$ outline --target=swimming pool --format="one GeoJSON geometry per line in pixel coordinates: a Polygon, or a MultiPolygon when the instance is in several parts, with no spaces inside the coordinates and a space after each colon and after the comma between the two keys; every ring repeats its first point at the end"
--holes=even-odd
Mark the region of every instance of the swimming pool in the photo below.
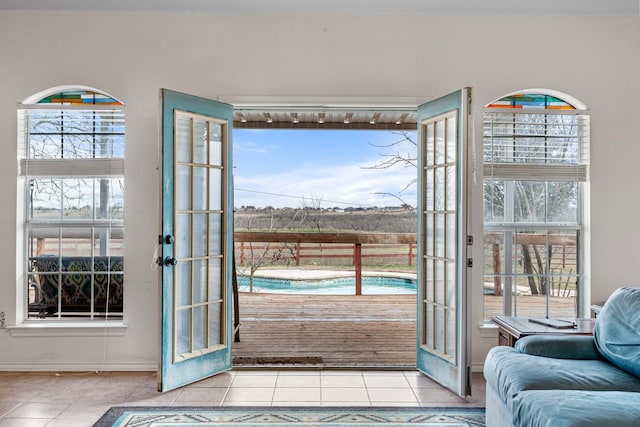
{"type": "MultiPolygon", "coordinates": [[[[342,295],[355,295],[355,277],[341,277],[307,280],[302,280],[267,277],[254,277],[253,292],[282,293],[309,294],[342,295]]],[[[416,294],[416,280],[412,278],[373,276],[362,276],[362,295],[392,294],[416,294]]],[[[237,275],[239,291],[249,292],[249,276],[243,275],[237,275]]]]}

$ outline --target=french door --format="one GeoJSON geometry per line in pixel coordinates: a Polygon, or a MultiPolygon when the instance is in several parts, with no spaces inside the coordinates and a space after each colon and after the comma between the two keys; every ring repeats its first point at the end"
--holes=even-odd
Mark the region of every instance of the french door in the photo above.
{"type": "Polygon", "coordinates": [[[167,391],[230,369],[232,364],[231,351],[231,291],[233,226],[230,211],[232,206],[231,159],[230,147],[233,109],[230,105],[163,89],[161,93],[162,113],[162,232],[159,238],[163,254],[158,260],[161,272],[161,333],[160,364],[158,372],[158,390],[167,391]]]}
{"type": "Polygon", "coordinates": [[[470,395],[470,342],[467,329],[468,309],[467,271],[473,263],[466,255],[473,238],[467,238],[467,187],[466,183],[468,118],[470,101],[470,89],[464,89],[418,106],[419,176],[420,187],[418,231],[418,263],[417,318],[417,368],[428,376],[462,396],[470,395]]]}

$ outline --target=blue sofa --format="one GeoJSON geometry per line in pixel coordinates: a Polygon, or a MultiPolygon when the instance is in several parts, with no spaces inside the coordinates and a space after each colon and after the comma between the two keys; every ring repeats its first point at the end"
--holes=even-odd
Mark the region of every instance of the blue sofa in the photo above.
{"type": "Polygon", "coordinates": [[[596,322],[593,336],[561,335],[537,335],[525,337],[517,341],[514,348],[505,346],[492,348],[488,354],[484,366],[484,374],[486,381],[486,421],[488,427],[625,427],[640,426],[640,288],[620,288],[614,292],[605,304],[596,322]]]}

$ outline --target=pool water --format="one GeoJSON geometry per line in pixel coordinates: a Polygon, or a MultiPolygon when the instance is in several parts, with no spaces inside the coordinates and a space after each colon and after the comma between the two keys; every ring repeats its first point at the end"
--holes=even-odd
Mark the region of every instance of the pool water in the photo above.
{"type": "MultiPolygon", "coordinates": [[[[253,292],[287,293],[304,294],[349,295],[355,295],[355,277],[345,277],[310,280],[300,280],[260,277],[254,277],[253,292]]],[[[392,294],[416,294],[416,280],[409,278],[374,276],[362,276],[362,295],[392,294]]],[[[239,290],[243,292],[249,292],[249,276],[237,275],[239,290]]]]}

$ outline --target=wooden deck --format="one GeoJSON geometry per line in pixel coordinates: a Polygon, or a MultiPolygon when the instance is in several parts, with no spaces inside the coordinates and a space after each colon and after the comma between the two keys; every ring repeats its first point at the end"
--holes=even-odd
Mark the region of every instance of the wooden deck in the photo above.
{"type": "MultiPolygon", "coordinates": [[[[312,365],[316,367],[414,367],[416,362],[416,295],[377,295],[373,296],[337,295],[302,295],[259,293],[240,293],[240,343],[233,343],[234,366],[269,365],[312,365]]],[[[553,314],[559,317],[573,317],[575,300],[568,298],[552,298],[553,314]]],[[[539,316],[546,306],[546,298],[539,296],[527,296],[526,305],[532,310],[520,316],[539,316]]],[[[486,295],[484,301],[486,315],[501,314],[502,299],[486,295]]]]}
{"type": "Polygon", "coordinates": [[[319,367],[415,367],[416,346],[416,304],[415,295],[356,296],[352,295],[298,295],[255,293],[241,293],[239,298],[240,306],[240,343],[233,343],[234,365],[282,364],[287,365],[315,365],[319,367]]]}

